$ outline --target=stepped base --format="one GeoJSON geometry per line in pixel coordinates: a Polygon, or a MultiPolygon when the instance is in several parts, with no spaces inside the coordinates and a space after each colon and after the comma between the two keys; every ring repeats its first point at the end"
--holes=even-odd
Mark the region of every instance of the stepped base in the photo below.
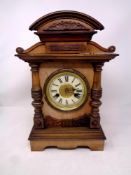
{"type": "Polygon", "coordinates": [[[92,150],[93,151],[102,151],[104,148],[105,136],[101,128],[99,129],[92,129],[85,127],[73,127],[71,128],[53,128],[39,129],[35,129],[33,128],[29,137],[31,148],[32,151],[42,151],[46,148],[51,147],[56,147],[62,149],[73,149],[79,147],[86,147],[92,150]]]}

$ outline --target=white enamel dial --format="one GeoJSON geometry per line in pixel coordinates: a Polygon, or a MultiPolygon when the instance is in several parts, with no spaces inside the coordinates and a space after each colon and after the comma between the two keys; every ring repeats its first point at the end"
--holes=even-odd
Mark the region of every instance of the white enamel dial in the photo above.
{"type": "Polygon", "coordinates": [[[58,109],[64,111],[69,111],[75,109],[76,109],[82,105],[85,101],[87,98],[88,91],[87,84],[86,80],[77,73],[73,71],[69,70],[64,71],[64,70],[51,75],[45,84],[45,96],[50,105],[58,109]]]}

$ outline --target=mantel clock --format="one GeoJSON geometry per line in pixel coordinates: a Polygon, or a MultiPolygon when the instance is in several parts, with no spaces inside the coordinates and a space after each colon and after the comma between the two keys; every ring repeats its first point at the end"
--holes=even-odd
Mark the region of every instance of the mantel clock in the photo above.
{"type": "Polygon", "coordinates": [[[29,48],[25,50],[19,46],[16,50],[16,56],[30,64],[32,75],[32,86],[31,91],[33,100],[32,104],[34,108],[34,124],[31,132],[29,138],[32,151],[40,151],[47,147],[55,147],[65,149],[70,149],[78,147],[87,147],[93,150],[103,150],[105,140],[105,136],[100,124],[100,117],[99,108],[101,104],[100,98],[102,96],[101,79],[102,66],[107,62],[119,55],[114,52],[116,47],[112,46],[106,49],[97,43],[91,40],[94,34],[96,34],[98,30],[103,30],[104,28],[102,24],[92,17],[82,13],[74,11],[58,11],[53,13],[50,13],[40,18],[31,25],[29,29],[37,31],[35,33],[40,39],[40,41],[29,48]]]}

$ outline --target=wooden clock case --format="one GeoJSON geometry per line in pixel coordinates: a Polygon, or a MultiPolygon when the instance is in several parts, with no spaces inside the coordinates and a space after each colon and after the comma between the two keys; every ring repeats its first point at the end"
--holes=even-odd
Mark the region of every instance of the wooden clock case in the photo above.
{"type": "Polygon", "coordinates": [[[101,104],[100,98],[102,96],[101,79],[102,66],[107,62],[119,55],[114,52],[116,47],[112,46],[106,49],[95,42],[91,41],[93,35],[97,33],[97,30],[103,30],[104,28],[102,24],[95,19],[85,14],[74,11],[56,11],[58,12],[51,13],[40,18],[31,25],[29,29],[32,30],[36,30],[35,34],[39,36],[40,40],[38,43],[25,50],[19,47],[16,49],[18,57],[26,62],[28,62],[31,68],[32,76],[32,87],[31,91],[33,100],[32,104],[34,107],[34,125],[29,137],[32,151],[40,151],[47,147],[56,147],[65,149],[69,149],[79,147],[87,147],[93,150],[103,150],[104,146],[105,137],[100,124],[100,117],[99,108],[101,104]],[[54,108],[46,102],[44,91],[44,86],[48,77],[59,70],[64,70],[64,69],[76,71],[86,77],[89,83],[90,89],[90,94],[88,99],[81,108],[71,111],[66,112],[54,109],[54,108]]]}

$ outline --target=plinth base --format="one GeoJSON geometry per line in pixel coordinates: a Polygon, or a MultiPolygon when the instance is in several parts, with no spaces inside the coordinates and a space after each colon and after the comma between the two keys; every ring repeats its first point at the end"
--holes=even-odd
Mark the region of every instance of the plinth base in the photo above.
{"type": "Polygon", "coordinates": [[[71,128],[53,128],[39,129],[35,129],[33,128],[29,137],[31,148],[32,151],[41,151],[48,147],[56,147],[62,149],[73,149],[79,147],[86,147],[92,150],[93,151],[102,151],[104,148],[105,136],[101,128],[99,129],[92,129],[85,127],[75,127],[71,128]]]}

